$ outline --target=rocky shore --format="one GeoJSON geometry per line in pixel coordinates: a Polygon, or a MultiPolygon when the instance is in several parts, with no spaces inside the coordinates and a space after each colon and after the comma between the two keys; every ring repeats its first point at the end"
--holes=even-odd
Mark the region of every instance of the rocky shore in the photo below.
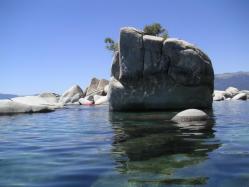
{"type": "Polygon", "coordinates": [[[249,90],[239,90],[234,87],[229,87],[224,91],[214,90],[214,73],[211,61],[207,55],[196,46],[186,41],[174,38],[164,39],[160,37],[150,36],[134,28],[129,27],[125,27],[120,30],[119,50],[114,54],[110,81],[103,79],[93,78],[88,87],[83,90],[79,85],[75,85],[68,89],[61,95],[53,93],[44,93],[34,96],[17,97],[10,99],[6,99],[0,100],[0,115],[21,113],[50,112],[68,105],[94,105],[109,104],[110,111],[167,110],[181,110],[188,109],[171,119],[176,122],[185,121],[190,121],[207,119],[208,117],[205,113],[197,109],[211,109],[213,101],[232,100],[247,100],[249,97],[249,90]]]}
{"type": "Polygon", "coordinates": [[[0,115],[24,113],[50,112],[56,109],[62,108],[67,105],[77,104],[80,105],[94,105],[107,104],[108,99],[107,96],[109,81],[104,79],[100,80],[96,78],[93,78],[89,86],[83,91],[79,85],[75,85],[70,88],[64,92],[61,96],[57,94],[53,93],[43,93],[39,95],[33,96],[29,96],[17,97],[9,99],[4,99],[0,100],[0,115]]]}
{"type": "Polygon", "coordinates": [[[217,101],[232,100],[248,100],[249,98],[249,90],[240,90],[234,87],[228,87],[227,89],[223,91],[219,90],[214,90],[213,97],[213,101],[217,101]]]}

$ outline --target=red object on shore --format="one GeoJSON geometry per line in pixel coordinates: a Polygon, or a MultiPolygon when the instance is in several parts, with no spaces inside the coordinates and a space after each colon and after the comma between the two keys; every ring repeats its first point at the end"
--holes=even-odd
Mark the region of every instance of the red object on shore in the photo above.
{"type": "Polygon", "coordinates": [[[94,105],[94,102],[92,101],[90,101],[86,99],[82,100],[80,102],[81,105],[89,105],[87,106],[91,105],[94,105]]]}

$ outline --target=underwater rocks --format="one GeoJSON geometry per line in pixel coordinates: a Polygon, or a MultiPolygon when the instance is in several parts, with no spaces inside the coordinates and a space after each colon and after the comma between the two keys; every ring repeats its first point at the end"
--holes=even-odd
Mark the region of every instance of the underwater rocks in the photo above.
{"type": "Polygon", "coordinates": [[[182,111],[175,115],[172,119],[172,121],[177,122],[185,122],[200,121],[204,121],[208,119],[209,118],[207,114],[204,112],[200,110],[194,109],[189,109],[182,111]]]}

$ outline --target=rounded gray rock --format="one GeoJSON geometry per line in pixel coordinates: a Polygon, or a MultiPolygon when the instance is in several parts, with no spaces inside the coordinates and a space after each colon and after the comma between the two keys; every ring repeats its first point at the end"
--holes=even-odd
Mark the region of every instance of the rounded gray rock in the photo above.
{"type": "Polygon", "coordinates": [[[207,114],[204,112],[200,110],[196,109],[189,109],[185,110],[181,112],[180,112],[174,116],[171,120],[175,122],[185,122],[200,121],[204,121],[208,119],[209,118],[207,114]]]}
{"type": "Polygon", "coordinates": [[[233,97],[239,93],[239,90],[237,88],[233,87],[229,87],[224,91],[226,92],[232,96],[233,97]]]}

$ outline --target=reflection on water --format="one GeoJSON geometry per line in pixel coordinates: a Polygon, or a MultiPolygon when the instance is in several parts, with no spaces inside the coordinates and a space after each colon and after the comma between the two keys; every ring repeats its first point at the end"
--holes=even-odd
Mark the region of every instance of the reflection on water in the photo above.
{"type": "Polygon", "coordinates": [[[140,184],[147,185],[154,185],[179,184],[186,185],[190,184],[194,185],[206,184],[208,178],[205,176],[194,176],[186,178],[179,178],[173,175],[177,169],[198,164],[207,159],[208,153],[218,148],[220,145],[219,141],[215,139],[213,127],[216,124],[213,118],[206,122],[202,122],[179,124],[168,121],[174,113],[165,113],[110,113],[109,118],[114,130],[114,137],[112,153],[113,158],[116,162],[116,167],[120,174],[128,176],[127,181],[129,185],[136,186],[140,184]]]}
{"type": "Polygon", "coordinates": [[[247,187],[249,183],[249,102],[214,102],[214,110],[208,113],[211,117],[207,123],[185,123],[177,124],[169,121],[176,112],[126,113],[109,113],[107,106],[95,106],[91,107],[81,106],[72,106],[67,109],[56,110],[55,112],[43,114],[34,114],[7,116],[0,116],[0,187],[112,187],[189,186],[206,186],[211,187],[215,186],[226,187],[243,186],[247,187]]]}

